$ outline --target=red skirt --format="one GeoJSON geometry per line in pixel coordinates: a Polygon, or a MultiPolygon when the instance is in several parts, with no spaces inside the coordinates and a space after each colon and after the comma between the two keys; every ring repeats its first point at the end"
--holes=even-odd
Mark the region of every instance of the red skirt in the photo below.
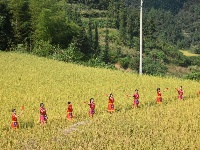
{"type": "Polygon", "coordinates": [[[94,109],[90,109],[89,114],[89,115],[93,115],[95,112],[95,110],[94,109]]]}
{"type": "Polygon", "coordinates": [[[11,128],[15,129],[19,128],[19,123],[15,121],[12,121],[11,126],[11,128]]]}
{"type": "Polygon", "coordinates": [[[72,112],[67,112],[67,114],[66,118],[68,119],[72,119],[73,117],[72,112]]]}
{"type": "Polygon", "coordinates": [[[180,94],[178,97],[179,100],[182,100],[183,98],[182,94],[181,96],[180,94]]]}
{"type": "Polygon", "coordinates": [[[47,116],[45,115],[40,115],[40,124],[44,124],[47,123],[47,116]]]}
{"type": "Polygon", "coordinates": [[[109,112],[113,112],[114,110],[114,103],[108,103],[108,110],[109,112]]]}
{"type": "Polygon", "coordinates": [[[163,102],[162,101],[162,97],[158,96],[157,99],[157,103],[163,102]]]}
{"type": "Polygon", "coordinates": [[[133,104],[134,105],[138,105],[139,104],[139,100],[138,99],[134,99],[133,104]]]}

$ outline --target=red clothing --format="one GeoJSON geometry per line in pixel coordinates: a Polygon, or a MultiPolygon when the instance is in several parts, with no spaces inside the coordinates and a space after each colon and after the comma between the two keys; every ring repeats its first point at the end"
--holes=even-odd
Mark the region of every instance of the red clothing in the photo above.
{"type": "Polygon", "coordinates": [[[16,114],[12,114],[12,121],[13,121],[17,122],[17,118],[16,114]]]}
{"type": "Polygon", "coordinates": [[[179,89],[181,90],[177,90],[179,96],[178,97],[180,100],[183,99],[183,94],[184,94],[183,90],[179,89]]]}
{"type": "Polygon", "coordinates": [[[73,109],[71,104],[68,105],[67,115],[67,119],[72,119],[73,117],[72,113],[73,109]]]}
{"type": "Polygon", "coordinates": [[[95,109],[95,103],[91,103],[89,104],[90,108],[91,109],[95,109]]]}
{"type": "Polygon", "coordinates": [[[114,98],[113,97],[109,97],[108,107],[108,111],[111,112],[115,111],[114,110],[114,98]]]}
{"type": "Polygon", "coordinates": [[[160,102],[162,102],[162,95],[160,91],[157,91],[157,100],[158,104],[160,102]]]}
{"type": "Polygon", "coordinates": [[[71,103],[69,106],[68,104],[68,108],[67,112],[72,112],[73,110],[71,103]]]}
{"type": "Polygon", "coordinates": [[[46,109],[44,107],[40,107],[40,115],[46,115],[46,109]]]}
{"type": "Polygon", "coordinates": [[[136,92],[133,96],[134,99],[133,104],[133,105],[138,107],[139,101],[139,94],[137,93],[136,92]]]}
{"type": "Polygon", "coordinates": [[[134,99],[139,99],[139,94],[138,93],[133,95],[134,99]]]}
{"type": "Polygon", "coordinates": [[[47,118],[46,109],[44,107],[40,107],[40,124],[44,124],[47,123],[47,118]]]}
{"type": "Polygon", "coordinates": [[[19,124],[18,123],[16,114],[12,114],[12,120],[11,127],[14,129],[19,128],[19,124]]]}
{"type": "Polygon", "coordinates": [[[95,103],[91,103],[89,104],[90,108],[89,114],[92,115],[95,113],[95,103]]]}

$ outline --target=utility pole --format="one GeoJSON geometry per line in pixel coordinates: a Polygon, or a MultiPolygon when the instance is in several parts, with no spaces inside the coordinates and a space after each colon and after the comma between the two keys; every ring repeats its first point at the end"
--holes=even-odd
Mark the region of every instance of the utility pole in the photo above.
{"type": "Polygon", "coordinates": [[[139,74],[142,75],[142,10],[143,0],[141,0],[140,11],[140,59],[139,70],[139,74]]]}

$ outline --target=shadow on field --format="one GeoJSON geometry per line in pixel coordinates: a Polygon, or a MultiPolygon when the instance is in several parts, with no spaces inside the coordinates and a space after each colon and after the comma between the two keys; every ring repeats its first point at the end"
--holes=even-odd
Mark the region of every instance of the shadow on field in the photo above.
{"type": "MultiPolygon", "coordinates": [[[[29,121],[27,122],[19,122],[19,129],[22,129],[33,128],[35,125],[34,121],[30,121],[32,122],[29,121]]],[[[11,126],[11,124],[7,125],[9,126],[4,126],[2,129],[2,131],[8,131],[12,129],[11,126]]]]}
{"type": "Polygon", "coordinates": [[[157,104],[156,101],[154,102],[145,102],[140,106],[142,107],[146,107],[149,106],[147,107],[155,106],[157,104]]]}
{"type": "Polygon", "coordinates": [[[2,130],[3,131],[8,131],[12,128],[9,126],[5,126],[7,127],[3,127],[2,130]]]}
{"type": "Polygon", "coordinates": [[[33,128],[35,125],[34,121],[28,121],[26,122],[21,122],[20,124],[20,128],[24,129],[29,128],[33,128]]]}

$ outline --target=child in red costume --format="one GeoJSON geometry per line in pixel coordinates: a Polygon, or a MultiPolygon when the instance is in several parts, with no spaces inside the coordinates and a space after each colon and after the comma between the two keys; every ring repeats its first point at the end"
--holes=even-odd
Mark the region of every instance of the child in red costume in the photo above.
{"type": "Polygon", "coordinates": [[[72,112],[73,110],[71,102],[68,102],[67,116],[65,117],[69,120],[71,120],[73,117],[72,112]]]}
{"type": "Polygon", "coordinates": [[[19,124],[17,119],[19,115],[16,114],[16,109],[13,109],[12,112],[12,119],[11,128],[16,129],[20,128],[19,127],[19,124]]]}
{"type": "Polygon", "coordinates": [[[160,88],[157,88],[157,100],[156,98],[157,102],[157,103],[161,103],[162,101],[162,94],[160,88]]]}
{"type": "Polygon", "coordinates": [[[42,125],[46,123],[47,123],[47,115],[45,107],[44,109],[44,105],[42,102],[40,105],[40,124],[42,125]]]}
{"type": "Polygon", "coordinates": [[[90,108],[89,114],[90,116],[91,114],[92,118],[95,112],[95,106],[94,99],[92,97],[90,100],[90,103],[88,104],[90,108]]]}
{"type": "Polygon", "coordinates": [[[112,94],[112,92],[109,96],[108,107],[108,112],[112,113],[113,111],[114,113],[114,98],[112,94]]]}
{"type": "Polygon", "coordinates": [[[181,100],[183,99],[183,96],[184,92],[182,88],[182,86],[180,86],[180,89],[177,89],[176,87],[176,89],[178,93],[178,99],[181,100]]]}
{"type": "Polygon", "coordinates": [[[133,104],[133,108],[138,108],[139,106],[138,107],[139,103],[139,94],[137,89],[136,88],[135,93],[133,96],[134,99],[133,104]]]}

